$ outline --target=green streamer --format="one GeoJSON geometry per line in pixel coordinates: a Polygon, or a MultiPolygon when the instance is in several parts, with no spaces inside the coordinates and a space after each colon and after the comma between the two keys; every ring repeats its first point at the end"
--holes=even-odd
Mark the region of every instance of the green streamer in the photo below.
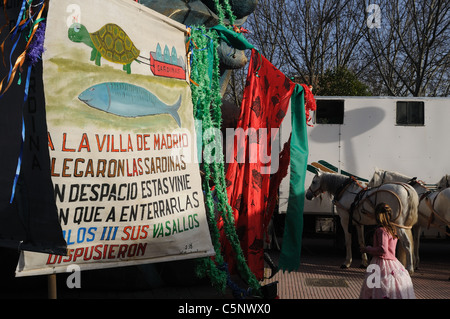
{"type": "Polygon", "coordinates": [[[297,84],[291,98],[291,113],[292,127],[292,131],[290,149],[290,181],[289,198],[286,217],[282,248],[279,261],[279,268],[285,271],[295,271],[300,266],[302,236],[303,232],[303,208],[305,196],[305,190],[304,186],[305,180],[305,173],[307,169],[308,151],[308,143],[306,125],[306,116],[304,106],[304,88],[297,84]]]}

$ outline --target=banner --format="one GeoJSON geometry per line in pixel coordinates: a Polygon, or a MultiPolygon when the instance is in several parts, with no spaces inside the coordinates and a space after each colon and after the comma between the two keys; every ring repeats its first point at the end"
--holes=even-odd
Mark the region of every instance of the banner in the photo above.
{"type": "Polygon", "coordinates": [[[50,2],[45,41],[44,78],[51,171],[59,219],[68,248],[68,256],[61,256],[23,252],[17,268],[16,276],[65,272],[68,265],[76,264],[83,270],[210,256],[214,254],[207,223],[196,149],[196,141],[190,88],[188,84],[184,26],[130,0],[88,1],[59,0],[50,2]]]}

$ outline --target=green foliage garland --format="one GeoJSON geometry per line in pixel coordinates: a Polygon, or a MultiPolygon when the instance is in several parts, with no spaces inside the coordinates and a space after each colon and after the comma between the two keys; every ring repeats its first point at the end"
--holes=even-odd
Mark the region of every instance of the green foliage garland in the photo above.
{"type": "MultiPolygon", "coordinates": [[[[218,212],[223,221],[225,233],[236,254],[238,271],[251,288],[253,295],[260,295],[260,284],[249,268],[245,260],[235,228],[235,224],[232,209],[229,204],[226,189],[224,162],[221,139],[214,136],[215,132],[220,132],[222,120],[219,72],[219,59],[217,51],[218,43],[218,34],[212,30],[208,30],[203,26],[191,28],[189,41],[191,56],[191,72],[190,77],[193,83],[191,84],[192,98],[195,118],[202,123],[202,136],[205,140],[210,133],[214,135],[202,145],[214,145],[216,162],[203,161],[202,167],[205,174],[203,187],[205,194],[208,219],[212,240],[216,254],[214,258],[202,258],[198,260],[197,275],[201,277],[208,276],[214,286],[224,291],[227,284],[235,288],[230,281],[227,267],[221,252],[220,237],[215,212],[218,212]],[[217,202],[214,201],[211,183],[215,186],[214,190],[217,202]]],[[[235,21],[228,0],[225,0],[226,8],[231,21],[235,21]]],[[[224,15],[221,5],[215,0],[222,24],[224,15]]],[[[242,296],[246,293],[242,291],[238,293],[242,296]]]]}

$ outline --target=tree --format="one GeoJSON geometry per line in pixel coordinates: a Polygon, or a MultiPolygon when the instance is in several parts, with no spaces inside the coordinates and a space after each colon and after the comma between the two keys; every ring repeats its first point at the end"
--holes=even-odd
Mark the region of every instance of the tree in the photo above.
{"type": "MultiPolygon", "coordinates": [[[[285,72],[289,72],[289,66],[286,61],[286,56],[283,49],[281,50],[277,38],[284,27],[283,15],[281,10],[279,10],[284,3],[284,0],[259,0],[257,8],[248,18],[244,27],[251,31],[246,36],[256,49],[274,65],[279,69],[285,72]]],[[[241,106],[243,92],[245,85],[247,74],[247,67],[245,68],[232,70],[231,78],[229,83],[229,87],[225,95],[225,99],[237,105],[241,106]]],[[[250,57],[250,52],[247,52],[247,56],[250,57]]]]}
{"type": "Polygon", "coordinates": [[[338,68],[327,70],[319,79],[318,88],[313,92],[317,95],[324,96],[371,96],[372,94],[369,90],[367,86],[357,79],[354,73],[344,67],[336,67],[338,68]]]}
{"type": "MultiPolygon", "coordinates": [[[[245,26],[252,32],[247,35],[250,42],[275,66],[287,75],[298,77],[300,82],[317,87],[320,76],[324,74],[326,70],[341,67],[350,67],[359,63],[360,58],[357,53],[361,51],[359,47],[363,36],[364,13],[357,14],[357,0],[303,0],[299,1],[287,0],[260,0],[256,11],[249,17],[245,26]]],[[[233,82],[231,92],[245,84],[245,74],[240,71],[233,71],[236,80],[240,80],[239,85],[233,82]]],[[[230,93],[227,95],[236,101],[236,94],[230,93]]]]}
{"type": "MultiPolygon", "coordinates": [[[[385,93],[389,95],[400,96],[448,96],[450,88],[449,83],[450,55],[448,48],[450,47],[450,0],[415,1],[411,0],[382,0],[380,5],[382,16],[380,28],[367,28],[364,35],[368,45],[366,54],[373,57],[373,64],[372,75],[381,80],[384,85],[385,93]]],[[[363,6],[367,5],[367,1],[361,1],[363,6]]]]}
{"type": "MultiPolygon", "coordinates": [[[[250,42],[279,69],[288,76],[298,77],[301,83],[312,85],[316,94],[322,76],[341,67],[351,71],[358,80],[369,87],[369,91],[374,95],[407,96],[450,96],[450,88],[450,0],[429,0],[425,1],[405,0],[260,0],[257,9],[248,19],[244,26],[252,32],[247,35],[250,42]],[[381,22],[373,28],[367,22],[372,14],[370,3],[379,3],[381,22]]],[[[246,69],[234,71],[235,80],[233,98],[236,102],[242,91],[246,76],[246,69]]]]}

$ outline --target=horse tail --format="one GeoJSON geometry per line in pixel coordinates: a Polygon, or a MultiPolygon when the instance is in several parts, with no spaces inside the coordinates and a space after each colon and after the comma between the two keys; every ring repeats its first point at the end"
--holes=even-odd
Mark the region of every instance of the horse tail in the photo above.
{"type": "Polygon", "coordinates": [[[414,271],[415,260],[414,251],[414,242],[413,233],[411,228],[417,223],[418,217],[418,212],[419,198],[417,193],[414,188],[407,184],[402,183],[403,188],[404,187],[408,194],[406,202],[406,207],[403,207],[403,214],[405,214],[405,219],[403,225],[408,227],[402,227],[397,230],[402,233],[401,245],[397,245],[397,258],[410,272],[414,271]]]}
{"type": "MultiPolygon", "coordinates": [[[[400,245],[397,245],[397,253],[396,251],[397,258],[403,265],[403,266],[407,267],[407,257],[408,251],[405,246],[405,242],[406,241],[402,240],[400,245]]],[[[410,246],[410,251],[414,253],[414,240],[413,233],[411,229],[402,229],[402,232],[404,232],[408,239],[410,246]]],[[[413,265],[415,265],[415,256],[413,253],[411,256],[413,265]]]]}
{"type": "Polygon", "coordinates": [[[408,185],[409,184],[402,183],[402,185],[408,193],[406,207],[402,208],[404,209],[405,218],[406,216],[404,223],[405,226],[412,226],[416,224],[418,219],[418,215],[419,197],[417,193],[412,186],[408,185]]]}

